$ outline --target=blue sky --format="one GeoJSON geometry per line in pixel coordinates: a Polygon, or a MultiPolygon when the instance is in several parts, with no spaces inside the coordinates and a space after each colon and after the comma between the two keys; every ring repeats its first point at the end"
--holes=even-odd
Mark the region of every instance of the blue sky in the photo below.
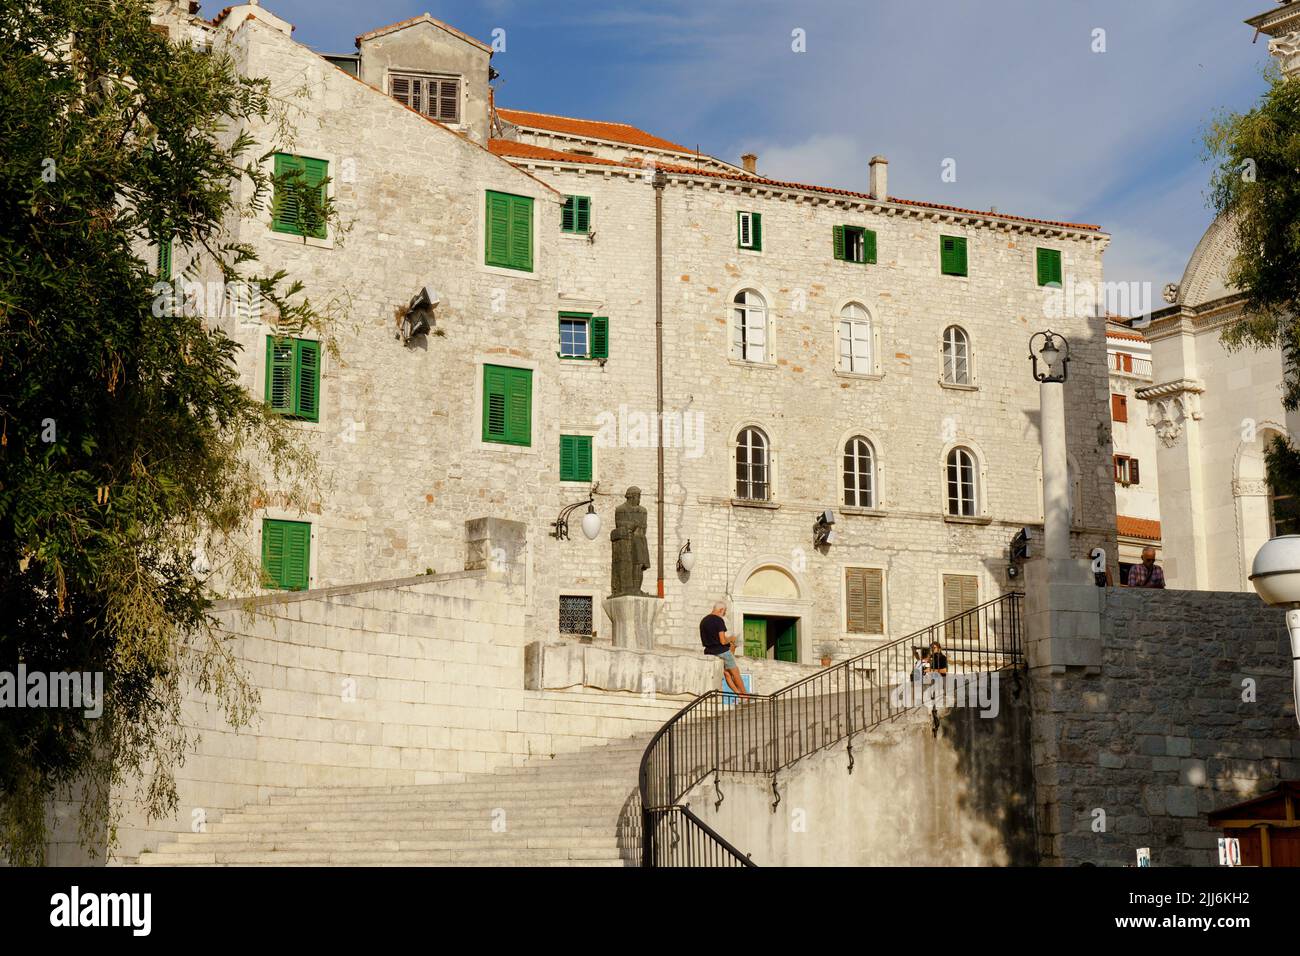
{"type": "MultiPolygon", "coordinates": [[[[295,39],[323,52],[353,52],[355,35],[426,11],[485,42],[503,28],[507,48],[494,56],[499,105],[630,123],[734,162],[747,150],[759,154],[759,173],[779,178],[866,190],[869,157],[880,152],[890,158],[890,193],[896,196],[1044,218],[1099,223],[1114,236],[1106,256],[1107,280],[1151,282],[1157,297],[1164,282],[1176,281],[1211,216],[1204,199],[1209,175],[1201,139],[1208,122],[1222,110],[1248,110],[1264,91],[1267,37],[1254,44],[1245,18],[1272,8],[1272,0],[861,0],[850,2],[739,0],[646,3],[387,0],[262,0],[265,6],[296,25],[295,39]],[[804,30],[807,52],[792,52],[792,30],[804,30]],[[956,182],[941,181],[942,163],[956,160],[956,182]],[[1094,30],[1105,30],[1105,52],[1093,52],[1094,30]]],[[[202,12],[212,17],[221,4],[207,2],[202,12]]]]}

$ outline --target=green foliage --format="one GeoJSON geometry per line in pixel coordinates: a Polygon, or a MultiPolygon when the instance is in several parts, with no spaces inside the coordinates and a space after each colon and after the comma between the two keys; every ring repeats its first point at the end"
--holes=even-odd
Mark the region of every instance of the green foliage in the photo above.
{"type": "MultiPolygon", "coordinates": [[[[172,236],[188,258],[187,275],[249,282],[288,334],[322,321],[284,272],[256,275],[252,248],[223,240],[223,226],[266,207],[273,183],[245,125],[275,134],[277,102],[265,80],[239,77],[226,56],[170,43],[150,29],[148,0],[8,0],[0,12],[0,372],[0,670],[102,672],[107,696],[98,720],[67,710],[0,708],[0,848],[12,862],[39,862],[45,840],[45,806],[51,797],[75,794],[82,804],[82,840],[113,844],[112,792],[135,791],[152,816],[176,811],[173,769],[191,744],[179,718],[183,689],[192,682],[238,727],[256,706],[256,696],[208,612],[214,591],[193,569],[195,547],[202,547],[215,580],[236,594],[258,586],[258,568],[245,534],[257,501],[301,502],[314,472],[312,458],[294,439],[293,428],[242,387],[235,364],[239,347],[210,316],[157,306],[151,237],[172,236]]],[[[310,215],[328,218],[333,210],[317,202],[310,215]]]]}
{"type": "MultiPolygon", "coordinates": [[[[1210,187],[1213,207],[1233,228],[1237,252],[1228,270],[1228,280],[1245,296],[1240,318],[1225,327],[1221,337],[1228,348],[1280,348],[1284,363],[1283,404],[1289,411],[1300,407],[1300,75],[1284,79],[1274,71],[1269,90],[1257,107],[1245,114],[1223,116],[1213,123],[1205,139],[1210,157],[1218,163],[1210,187]]],[[[1279,439],[1268,452],[1268,474],[1274,488],[1300,486],[1300,456],[1279,439]]]]}

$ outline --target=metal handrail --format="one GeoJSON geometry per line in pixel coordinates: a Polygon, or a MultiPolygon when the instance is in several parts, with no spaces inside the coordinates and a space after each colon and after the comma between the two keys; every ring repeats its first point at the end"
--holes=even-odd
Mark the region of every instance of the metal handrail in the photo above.
{"type": "MultiPolygon", "coordinates": [[[[640,806],[642,866],[702,865],[683,861],[677,841],[664,846],[660,837],[674,828],[677,817],[687,815],[692,838],[710,842],[709,854],[695,853],[690,859],[725,859],[727,851],[753,865],[717,833],[680,803],[680,798],[709,775],[722,771],[771,775],[797,761],[854,734],[894,719],[918,705],[914,698],[895,701],[892,691],[912,677],[916,650],[938,640],[946,652],[949,674],[972,673],[1019,666],[1025,661],[1021,641],[1021,592],[1012,592],[840,662],[767,695],[751,695],[743,700],[728,692],[712,690],[691,702],[662,726],[648,744],[640,764],[637,796],[640,806]]],[[[850,743],[850,770],[854,760],[850,743]]]]}

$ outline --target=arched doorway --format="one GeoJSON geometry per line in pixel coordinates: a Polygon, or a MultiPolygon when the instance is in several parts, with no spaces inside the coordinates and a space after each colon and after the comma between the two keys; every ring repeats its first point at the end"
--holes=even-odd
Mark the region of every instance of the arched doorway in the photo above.
{"type": "Polygon", "coordinates": [[[1275,437],[1285,437],[1285,430],[1274,422],[1259,424],[1254,440],[1239,444],[1233,484],[1238,536],[1238,567],[1241,590],[1250,590],[1247,576],[1255,554],[1270,537],[1300,532],[1300,508],[1294,499],[1275,495],[1267,479],[1266,454],[1275,437]]]}
{"type": "Polygon", "coordinates": [[[742,637],[742,654],[747,657],[794,662],[811,661],[815,655],[811,646],[811,603],[806,597],[807,591],[797,575],[784,561],[772,559],[757,559],[746,565],[737,576],[733,591],[731,628],[742,637]]]}

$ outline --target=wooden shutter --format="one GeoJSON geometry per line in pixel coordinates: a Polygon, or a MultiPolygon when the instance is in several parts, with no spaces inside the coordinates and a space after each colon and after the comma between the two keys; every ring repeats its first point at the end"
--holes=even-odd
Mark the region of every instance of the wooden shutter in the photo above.
{"type": "MultiPolygon", "coordinates": [[[[273,188],[272,217],[272,226],[275,231],[285,232],[301,235],[302,231],[299,224],[301,211],[297,196],[277,183],[273,188]]],[[[290,178],[296,172],[303,172],[304,168],[300,157],[287,154],[277,153],[274,160],[274,174],[277,180],[290,178]]]]}
{"type": "Polygon", "coordinates": [[[1125,395],[1112,394],[1111,398],[1112,414],[1113,421],[1120,423],[1127,423],[1127,400],[1125,395]]]}
{"type": "Polygon", "coordinates": [[[846,631],[850,633],[869,634],[882,634],[884,630],[883,621],[883,573],[880,569],[848,568],[846,572],[846,631]]]}
{"type": "Polygon", "coordinates": [[[412,88],[412,83],[411,78],[393,75],[390,79],[390,93],[394,99],[409,107],[414,105],[411,98],[412,88]]]}
{"type": "Polygon", "coordinates": [[[561,481],[571,481],[590,482],[592,478],[592,449],[593,441],[591,436],[575,435],[561,435],[561,481]]]}
{"type": "Polygon", "coordinates": [[[459,83],[457,79],[446,78],[428,81],[429,89],[429,113],[438,119],[445,122],[455,123],[459,121],[459,83]],[[436,94],[436,108],[434,101],[436,94]]]}
{"type": "Polygon", "coordinates": [[[316,341],[298,340],[294,343],[295,359],[294,380],[297,386],[294,404],[294,413],[297,417],[311,421],[319,421],[320,347],[320,343],[316,341]]]}
{"type": "MultiPolygon", "coordinates": [[[[311,158],[303,158],[304,170],[304,179],[308,187],[313,188],[316,192],[317,209],[311,212],[311,218],[321,218],[321,221],[303,222],[302,227],[310,237],[321,239],[326,238],[326,224],[320,216],[320,212],[323,208],[326,200],[326,188],[325,181],[328,176],[328,161],[311,158]]],[[[309,212],[306,209],[301,211],[305,214],[309,212]]]]}
{"type": "MultiPolygon", "coordinates": [[[[978,578],[973,575],[943,575],[944,620],[963,614],[978,605],[978,578]]],[[[978,628],[975,622],[968,621],[952,622],[945,626],[945,641],[976,636],[978,628]]]]}
{"type": "Polygon", "coordinates": [[[1135,485],[1140,483],[1139,463],[1138,459],[1133,458],[1129,460],[1129,483],[1135,485]]]}
{"type": "Polygon", "coordinates": [[[576,199],[576,212],[575,229],[578,233],[585,234],[590,231],[590,197],[584,196],[578,196],[576,199]]]}
{"type": "Polygon", "coordinates": [[[531,444],[531,370],[512,368],[508,370],[508,389],[506,407],[506,439],[509,443],[527,446],[531,444]]]}
{"type": "Polygon", "coordinates": [[[506,267],[510,266],[510,248],[509,237],[511,217],[510,197],[504,194],[489,191],[487,195],[485,256],[487,264],[506,267]]]}
{"type": "Polygon", "coordinates": [[[487,365],[484,370],[483,417],[483,441],[507,442],[507,403],[509,387],[509,374],[512,370],[501,366],[487,365]]]}
{"type": "Polygon", "coordinates": [[[1114,480],[1118,483],[1123,481],[1121,465],[1122,456],[1117,455],[1113,455],[1113,468],[1114,480]]]}
{"type": "Polygon", "coordinates": [[[157,275],[164,280],[170,280],[172,276],[172,240],[168,238],[159,242],[157,246],[157,275]]]}
{"type": "Polygon", "coordinates": [[[577,196],[567,196],[562,211],[562,232],[575,232],[576,210],[577,196]]]}
{"type": "Polygon", "coordinates": [[[966,239],[962,237],[941,236],[941,270],[943,274],[963,276],[967,275],[967,260],[966,239]]]}
{"type": "Polygon", "coordinates": [[[1039,286],[1045,286],[1051,284],[1060,285],[1062,281],[1061,254],[1059,250],[1037,248],[1037,282],[1039,286]]]}
{"type": "Polygon", "coordinates": [[[295,351],[293,340],[268,335],[266,349],[266,401],[273,411],[281,414],[294,415],[295,351]]]}
{"type": "Polygon", "coordinates": [[[845,226],[835,226],[833,229],[833,242],[834,258],[838,260],[845,260],[845,226]]]}
{"type": "Polygon", "coordinates": [[[589,327],[590,339],[590,353],[592,358],[602,359],[608,357],[609,351],[608,317],[595,316],[590,319],[589,327]]]}
{"type": "Polygon", "coordinates": [[[509,267],[532,272],[532,233],[531,226],[532,200],[526,197],[511,196],[509,206],[509,253],[509,267]]]}
{"type": "Polygon", "coordinates": [[[308,587],[309,575],[311,524],[303,522],[285,522],[285,547],[281,587],[292,590],[303,590],[308,587]]]}
{"type": "Polygon", "coordinates": [[[263,585],[269,587],[283,587],[283,578],[286,529],[283,522],[264,520],[262,534],[262,557],[263,585]]]}
{"type": "Polygon", "coordinates": [[[864,230],[863,235],[863,247],[864,251],[863,262],[869,264],[875,264],[877,260],[877,233],[873,230],[864,230]]]}
{"type": "Polygon", "coordinates": [[[762,251],[762,218],[760,213],[751,213],[751,248],[756,251],[762,251]]]}
{"type": "Polygon", "coordinates": [[[1127,372],[1132,372],[1132,355],[1125,353],[1120,354],[1121,363],[1120,361],[1121,370],[1127,372]]]}
{"type": "Polygon", "coordinates": [[[741,248],[750,248],[752,241],[752,225],[750,214],[743,212],[737,212],[737,245],[741,248]]]}

